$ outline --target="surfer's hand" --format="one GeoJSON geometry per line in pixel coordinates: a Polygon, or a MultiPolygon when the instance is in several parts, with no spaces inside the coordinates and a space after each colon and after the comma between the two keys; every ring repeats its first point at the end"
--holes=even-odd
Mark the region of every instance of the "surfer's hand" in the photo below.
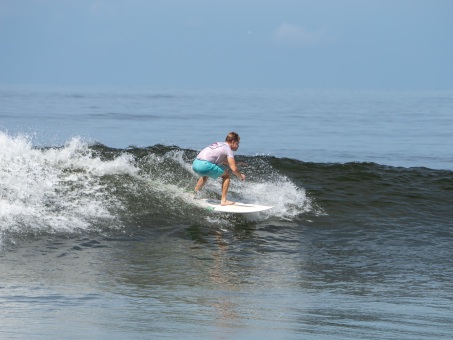
{"type": "Polygon", "coordinates": [[[245,175],[241,173],[239,177],[240,177],[241,181],[245,181],[245,175]]]}

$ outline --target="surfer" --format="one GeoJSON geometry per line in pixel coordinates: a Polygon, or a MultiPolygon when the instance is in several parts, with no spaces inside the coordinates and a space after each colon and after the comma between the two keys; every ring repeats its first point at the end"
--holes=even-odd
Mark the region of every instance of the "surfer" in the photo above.
{"type": "Polygon", "coordinates": [[[230,168],[232,173],[234,174],[243,181],[245,180],[245,175],[238,170],[234,157],[233,151],[237,151],[240,143],[240,138],[238,134],[234,132],[230,132],[227,136],[224,142],[216,142],[205,148],[199,153],[193,163],[193,169],[200,177],[195,187],[195,193],[201,190],[206,183],[209,177],[215,179],[221,176],[222,180],[222,190],[221,205],[233,205],[235,202],[227,200],[227,196],[230,182],[230,172],[223,166],[227,164],[230,168]]]}

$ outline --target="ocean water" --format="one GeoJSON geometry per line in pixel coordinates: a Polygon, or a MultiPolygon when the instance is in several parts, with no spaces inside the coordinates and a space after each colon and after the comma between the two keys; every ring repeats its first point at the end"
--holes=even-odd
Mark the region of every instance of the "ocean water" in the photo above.
{"type": "MultiPolygon", "coordinates": [[[[450,339],[453,335],[453,158],[452,154],[453,92],[369,92],[365,91],[265,90],[82,89],[2,86],[0,94],[0,339],[94,339],[194,338],[377,339],[450,339]],[[248,164],[242,168],[248,179],[244,182],[232,180],[229,199],[275,206],[252,221],[235,215],[213,213],[194,204],[187,194],[197,181],[190,164],[199,150],[211,142],[222,140],[230,130],[242,135],[237,159],[248,164]]],[[[220,183],[210,179],[201,196],[219,197],[220,183]]]]}

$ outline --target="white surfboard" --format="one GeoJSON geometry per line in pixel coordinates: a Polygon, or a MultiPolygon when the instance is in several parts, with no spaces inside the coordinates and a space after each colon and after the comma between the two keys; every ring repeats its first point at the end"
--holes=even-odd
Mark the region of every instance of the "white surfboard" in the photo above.
{"type": "Polygon", "coordinates": [[[201,199],[200,201],[202,205],[203,205],[210,210],[217,211],[217,212],[234,213],[245,214],[254,213],[267,210],[274,208],[271,206],[267,206],[255,204],[251,204],[238,202],[235,202],[235,204],[223,206],[220,204],[220,200],[210,199],[201,199]]]}

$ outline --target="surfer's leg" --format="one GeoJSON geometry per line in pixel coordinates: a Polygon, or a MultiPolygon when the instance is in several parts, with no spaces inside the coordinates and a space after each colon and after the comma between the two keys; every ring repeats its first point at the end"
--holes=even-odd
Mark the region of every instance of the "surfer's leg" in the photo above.
{"type": "Polygon", "coordinates": [[[204,177],[200,177],[195,187],[195,192],[197,192],[203,188],[207,181],[208,177],[209,176],[202,176],[204,177]]]}
{"type": "Polygon", "coordinates": [[[230,182],[230,175],[228,171],[225,171],[224,175],[221,176],[223,180],[222,185],[222,191],[221,204],[222,206],[226,205],[230,205],[234,204],[234,202],[227,200],[227,196],[230,182]]]}

